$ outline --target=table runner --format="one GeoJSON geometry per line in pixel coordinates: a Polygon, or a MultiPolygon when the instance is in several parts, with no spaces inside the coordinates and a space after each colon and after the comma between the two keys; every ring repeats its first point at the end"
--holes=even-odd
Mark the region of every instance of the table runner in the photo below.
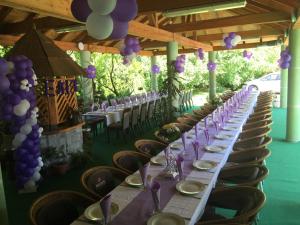
{"type": "MultiPolygon", "coordinates": [[[[204,136],[202,131],[200,134],[202,147],[199,156],[200,160],[210,160],[218,162],[218,166],[212,171],[207,172],[193,169],[192,164],[194,155],[191,143],[192,140],[189,140],[187,148],[188,155],[185,155],[184,174],[187,180],[191,179],[195,179],[207,185],[204,191],[198,196],[185,196],[178,193],[175,188],[177,181],[163,179],[158,176],[164,167],[160,166],[150,166],[149,174],[156,178],[161,185],[161,207],[164,212],[171,212],[179,215],[186,219],[186,224],[192,225],[196,223],[201,216],[210,193],[216,182],[219,172],[226,162],[228,157],[244,123],[252,110],[258,93],[256,93],[250,96],[251,102],[248,107],[248,109],[243,115],[239,124],[226,124],[226,126],[237,127],[239,128],[234,131],[222,131],[220,132],[233,135],[232,139],[228,140],[214,140],[212,145],[227,145],[226,150],[221,153],[210,153],[203,151],[204,136]]],[[[122,186],[119,186],[111,192],[113,201],[119,205],[119,212],[112,220],[111,225],[130,225],[145,225],[147,220],[151,217],[153,209],[153,203],[151,193],[140,189],[122,186]]],[[[215,129],[211,126],[209,129],[212,136],[215,132],[215,129]]],[[[76,221],[72,225],[84,224],[76,221]]],[[[204,127],[203,122],[200,127],[204,127]]],[[[178,151],[174,151],[175,155],[178,151]]]]}

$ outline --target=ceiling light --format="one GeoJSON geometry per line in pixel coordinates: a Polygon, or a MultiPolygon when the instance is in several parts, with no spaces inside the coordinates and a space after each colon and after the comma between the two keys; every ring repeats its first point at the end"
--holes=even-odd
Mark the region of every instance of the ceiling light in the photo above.
{"type": "Polygon", "coordinates": [[[183,8],[176,9],[172,10],[168,10],[163,12],[163,16],[168,17],[174,17],[187,15],[203,13],[208,12],[224,10],[239,8],[247,6],[246,5],[246,0],[225,0],[227,1],[222,1],[208,4],[204,4],[196,6],[183,8]]]}

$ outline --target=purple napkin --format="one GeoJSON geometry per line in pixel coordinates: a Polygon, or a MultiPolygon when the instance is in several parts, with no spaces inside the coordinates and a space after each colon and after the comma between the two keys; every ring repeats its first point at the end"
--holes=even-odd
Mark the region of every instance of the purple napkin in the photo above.
{"type": "Polygon", "coordinates": [[[200,144],[198,140],[194,140],[192,143],[194,149],[196,160],[200,159],[199,158],[199,154],[198,149],[199,151],[200,144]]]}
{"type": "Polygon", "coordinates": [[[184,148],[185,151],[186,149],[186,132],[182,132],[184,133],[181,133],[181,137],[184,148]]]}
{"type": "Polygon", "coordinates": [[[167,167],[169,164],[169,156],[170,150],[170,146],[168,146],[168,147],[164,149],[165,159],[166,157],[167,167]]]}
{"type": "Polygon", "coordinates": [[[204,127],[207,128],[208,124],[208,117],[205,117],[204,120],[204,127]]]}
{"type": "Polygon", "coordinates": [[[198,136],[199,123],[195,124],[194,130],[195,128],[195,135],[197,140],[198,136]]]}
{"type": "Polygon", "coordinates": [[[213,122],[215,127],[217,133],[219,130],[219,121],[215,121],[213,122]]]}
{"type": "Polygon", "coordinates": [[[139,171],[145,188],[147,185],[147,178],[149,166],[150,164],[148,163],[144,165],[139,168],[139,171]]]}
{"type": "Polygon", "coordinates": [[[208,129],[204,129],[204,133],[207,146],[209,143],[209,133],[208,129]]]}
{"type": "Polygon", "coordinates": [[[104,101],[101,105],[101,109],[104,111],[106,111],[106,103],[104,101]]]}
{"type": "Polygon", "coordinates": [[[104,219],[104,223],[107,224],[108,224],[110,216],[111,202],[111,194],[110,194],[108,195],[107,195],[103,198],[100,200],[100,207],[102,211],[104,219]]]}
{"type": "Polygon", "coordinates": [[[177,156],[176,163],[179,175],[180,181],[183,177],[183,165],[184,159],[180,154],[177,156]]]}
{"type": "Polygon", "coordinates": [[[154,206],[155,212],[159,212],[160,210],[160,185],[157,181],[153,181],[151,184],[151,191],[154,204],[154,206]]]}

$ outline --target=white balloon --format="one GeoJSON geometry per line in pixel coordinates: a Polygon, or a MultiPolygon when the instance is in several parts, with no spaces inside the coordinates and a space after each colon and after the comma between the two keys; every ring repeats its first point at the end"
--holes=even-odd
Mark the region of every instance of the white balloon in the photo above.
{"type": "Polygon", "coordinates": [[[42,161],[42,157],[40,155],[37,159],[39,162],[42,161]]]}
{"type": "Polygon", "coordinates": [[[25,135],[28,135],[32,130],[32,126],[29,124],[25,124],[20,128],[20,132],[25,135]]]}
{"type": "Polygon", "coordinates": [[[25,189],[32,189],[36,187],[35,183],[33,179],[31,179],[25,183],[24,186],[25,189]]]}
{"type": "Polygon", "coordinates": [[[234,39],[231,40],[231,45],[234,46],[238,45],[237,44],[236,40],[234,39]]]}
{"type": "Polygon", "coordinates": [[[21,133],[17,133],[14,138],[12,142],[12,143],[15,148],[19,147],[22,143],[27,137],[27,136],[21,133]]]}
{"type": "Polygon", "coordinates": [[[92,12],[88,17],[87,19],[86,26],[88,34],[92,37],[96,39],[101,40],[108,38],[111,34],[113,30],[113,21],[110,15],[108,15],[104,16],[94,12],[92,12]]]}
{"type": "Polygon", "coordinates": [[[240,35],[236,35],[234,39],[237,45],[241,40],[242,40],[240,35]]]}
{"type": "Polygon", "coordinates": [[[36,182],[36,181],[40,180],[41,176],[39,172],[35,172],[32,177],[31,179],[36,182]]]}
{"type": "Polygon", "coordinates": [[[14,68],[14,63],[10,61],[7,62],[8,68],[8,72],[9,74],[13,72],[15,67],[14,68]]]}
{"type": "Polygon", "coordinates": [[[26,123],[31,125],[32,126],[36,125],[37,123],[37,119],[35,118],[29,118],[31,119],[27,119],[26,122],[26,123]]]}
{"type": "Polygon", "coordinates": [[[15,106],[14,106],[13,110],[14,114],[20,117],[25,115],[30,107],[30,104],[28,100],[24,99],[22,100],[21,100],[19,104],[15,106]]]}
{"type": "Polygon", "coordinates": [[[38,166],[41,167],[43,167],[44,163],[41,161],[40,160],[38,166]]]}
{"type": "Polygon", "coordinates": [[[41,169],[40,165],[39,167],[38,165],[34,170],[35,172],[39,172],[41,169]]]}
{"type": "MultiPolygon", "coordinates": [[[[117,0],[88,0],[88,4],[91,9],[95,12],[99,13],[101,15],[107,15],[111,13],[115,8],[116,6],[117,0]]],[[[126,10],[125,8],[124,10],[126,10]]]]}
{"type": "Polygon", "coordinates": [[[43,127],[40,127],[38,130],[39,133],[41,134],[43,131],[43,127]]]}

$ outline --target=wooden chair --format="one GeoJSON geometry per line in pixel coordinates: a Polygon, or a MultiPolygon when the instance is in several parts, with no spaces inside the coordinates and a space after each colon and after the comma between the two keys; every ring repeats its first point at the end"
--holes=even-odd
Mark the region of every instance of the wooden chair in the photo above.
{"type": "Polygon", "coordinates": [[[221,170],[219,175],[218,177],[217,186],[250,186],[257,187],[259,183],[263,181],[268,175],[269,172],[267,168],[263,165],[253,164],[241,164],[235,166],[225,167],[221,170]]]}
{"type": "Polygon", "coordinates": [[[154,134],[155,138],[160,142],[165,144],[168,145],[171,143],[163,137],[164,136],[159,135],[159,131],[155,131],[154,134]]]}
{"type": "Polygon", "coordinates": [[[263,161],[271,155],[271,153],[268,149],[264,148],[259,148],[257,149],[252,149],[241,151],[234,151],[229,155],[226,166],[227,165],[246,164],[262,164],[263,161]]]}
{"type": "Polygon", "coordinates": [[[181,133],[186,132],[192,129],[193,127],[189,125],[181,123],[171,123],[173,124],[177,127],[178,127],[181,132],[181,133]]]}
{"type": "Polygon", "coordinates": [[[178,117],[177,120],[178,123],[185,124],[193,127],[194,126],[200,121],[195,120],[191,118],[183,117],[178,117]]]}
{"type": "Polygon", "coordinates": [[[107,194],[124,180],[129,174],[117,168],[108,166],[98,166],[89,169],[82,174],[81,179],[81,184],[86,191],[95,199],[98,200],[105,196],[107,194]]]}
{"type": "Polygon", "coordinates": [[[195,114],[192,114],[186,113],[182,116],[190,119],[192,119],[198,122],[202,120],[204,118],[206,118],[195,114]]]}
{"type": "Polygon", "coordinates": [[[138,140],[134,143],[135,147],[138,151],[147,155],[150,157],[157,155],[160,152],[168,146],[167,144],[153,140],[141,139],[142,140],[138,140]]]}
{"type": "Polygon", "coordinates": [[[132,109],[131,116],[130,125],[132,132],[136,137],[137,134],[137,130],[139,126],[139,118],[140,114],[139,116],[140,110],[138,104],[136,107],[135,105],[132,109]]]}
{"type": "Polygon", "coordinates": [[[156,101],[150,101],[148,105],[148,109],[146,119],[147,122],[149,127],[151,127],[151,123],[153,122],[154,118],[155,102],[156,101]]]}
{"type": "Polygon", "coordinates": [[[149,162],[150,158],[149,156],[139,152],[135,151],[122,151],[115,153],[113,156],[113,162],[114,166],[126,172],[127,173],[131,174],[138,170],[141,164],[143,164],[143,165],[149,162]]]}
{"type": "Polygon", "coordinates": [[[270,127],[273,123],[271,119],[268,119],[264,120],[258,121],[246,123],[243,127],[242,129],[243,131],[251,129],[255,129],[261,127],[270,127]]]}
{"type": "Polygon", "coordinates": [[[107,133],[108,143],[110,140],[110,131],[115,130],[119,136],[119,132],[122,132],[123,139],[126,140],[126,136],[129,132],[130,125],[131,109],[132,108],[127,108],[123,110],[122,117],[121,121],[116,123],[113,123],[107,126],[107,133]]]}
{"type": "Polygon", "coordinates": [[[69,225],[75,220],[84,212],[85,208],[94,203],[95,200],[83,194],[77,192],[71,191],[56,191],[47,194],[37,199],[32,205],[30,209],[30,220],[33,225],[69,225]]]}
{"type": "Polygon", "coordinates": [[[142,131],[143,129],[143,127],[146,121],[147,117],[147,103],[143,103],[141,106],[139,121],[139,125],[141,129],[142,131]]]}
{"type": "Polygon", "coordinates": [[[247,119],[246,123],[250,123],[258,121],[265,120],[269,119],[272,120],[272,113],[270,112],[266,113],[253,116],[247,119]]]}
{"type": "Polygon", "coordinates": [[[244,131],[240,133],[238,140],[244,140],[242,141],[249,139],[251,139],[257,137],[263,137],[267,135],[271,132],[271,128],[267,126],[261,126],[263,127],[259,127],[255,129],[249,129],[244,131]]]}
{"type": "Polygon", "coordinates": [[[241,151],[254,149],[258,149],[265,148],[272,142],[272,138],[268,136],[263,136],[265,137],[257,137],[249,139],[237,141],[234,145],[233,148],[234,151],[241,151]]]}
{"type": "Polygon", "coordinates": [[[260,111],[253,113],[249,115],[249,119],[250,119],[257,116],[265,115],[272,114],[272,109],[268,109],[266,110],[260,111]]]}
{"type": "Polygon", "coordinates": [[[216,188],[211,194],[208,200],[206,208],[204,213],[197,225],[213,225],[233,223],[244,223],[249,224],[253,222],[257,213],[261,210],[265,203],[266,198],[263,192],[255,188],[251,187],[244,187],[236,187],[216,188]],[[224,216],[216,213],[215,210],[217,208],[222,208],[237,211],[233,217],[227,218],[224,216]]]}
{"type": "Polygon", "coordinates": [[[116,106],[118,104],[116,99],[110,99],[109,101],[111,106],[116,106]]]}

